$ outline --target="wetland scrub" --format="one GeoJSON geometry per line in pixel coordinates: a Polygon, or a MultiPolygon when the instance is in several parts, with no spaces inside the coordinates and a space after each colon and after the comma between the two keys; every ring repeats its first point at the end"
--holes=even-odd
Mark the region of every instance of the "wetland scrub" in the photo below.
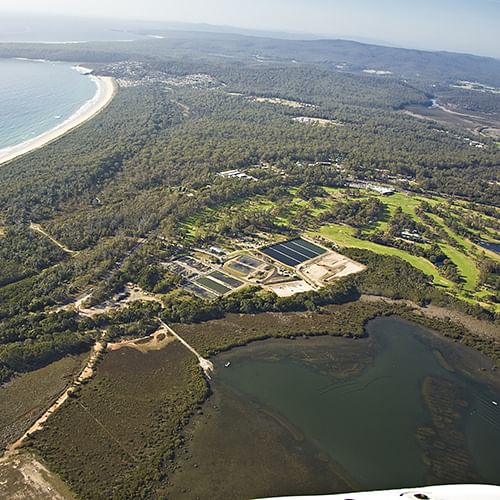
{"type": "MultiPolygon", "coordinates": [[[[95,376],[48,421],[44,429],[33,436],[30,443],[53,471],[61,476],[81,498],[191,498],[218,495],[240,498],[280,494],[352,491],[374,483],[382,485],[386,479],[371,469],[373,463],[398,466],[397,480],[425,484],[429,467],[422,457],[426,453],[436,464],[431,431],[420,429],[436,428],[432,410],[424,402],[422,383],[435,370],[438,376],[448,375],[448,364],[463,378],[466,372],[479,380],[481,389],[497,382],[497,372],[487,371],[494,363],[483,356],[412,323],[392,318],[410,310],[402,304],[356,302],[322,308],[321,312],[242,314],[228,314],[226,318],[197,324],[172,325],[176,332],[202,355],[211,358],[218,370],[208,386],[193,354],[178,342],[171,342],[162,349],[144,352],[128,346],[107,353],[95,376]],[[412,326],[392,337],[403,344],[395,352],[384,347],[384,334],[373,334],[371,325],[383,321],[412,326]],[[438,344],[420,348],[427,357],[419,362],[415,346],[424,346],[411,332],[416,329],[438,344]],[[400,439],[376,442],[400,418],[408,427],[396,429],[400,439]],[[292,418],[297,408],[316,409],[313,420],[292,418]],[[406,375],[383,373],[400,354],[399,370],[412,369],[406,375]],[[406,465],[390,459],[387,442],[395,455],[408,446],[406,465]],[[408,391],[392,383],[404,381],[413,384],[408,391]],[[356,388],[342,401],[342,389],[356,388]],[[285,387],[300,390],[301,399],[285,387]],[[385,462],[373,451],[374,447],[385,456],[385,462]],[[366,457],[367,463],[357,462],[359,456],[366,457]],[[272,387],[267,381],[285,384],[272,387]],[[443,351],[440,342],[450,347],[443,351]],[[455,354],[464,350],[468,356],[455,354]]],[[[461,439],[458,447],[467,448],[466,470],[475,476],[480,457],[474,456],[461,439]]],[[[467,419],[461,415],[456,427],[461,430],[467,419]]],[[[486,441],[494,443],[487,431],[486,441]]]]}
{"type": "MultiPolygon", "coordinates": [[[[173,470],[178,466],[176,460],[183,451],[185,442],[184,431],[192,416],[206,409],[202,404],[211,391],[198,366],[196,357],[178,342],[171,342],[163,350],[143,352],[131,347],[124,347],[106,354],[93,379],[83,386],[76,397],[70,399],[47,422],[44,428],[32,436],[31,444],[53,471],[59,474],[81,498],[128,498],[140,496],[153,497],[163,495],[173,470]]],[[[177,332],[203,355],[227,349],[234,345],[242,345],[257,339],[276,337],[295,337],[310,335],[362,336],[364,323],[375,316],[399,309],[385,304],[352,304],[327,308],[324,313],[267,313],[256,315],[229,314],[226,319],[191,325],[173,325],[177,332]]]]}
{"type": "Polygon", "coordinates": [[[356,340],[328,337],[294,340],[268,340],[226,352],[214,358],[217,370],[212,383],[213,395],[204,407],[204,415],[195,418],[189,429],[190,440],[171,480],[172,498],[208,498],[215,487],[218,495],[234,498],[322,493],[460,482],[484,482],[500,484],[500,475],[495,468],[500,459],[500,412],[492,402],[500,399],[500,378],[496,372],[481,372],[492,363],[475,351],[455,344],[418,325],[396,317],[372,320],[367,326],[368,338],[356,340]],[[211,450],[215,448],[221,451],[217,456],[211,450]],[[324,465],[318,469],[318,459],[324,465]]]}
{"type": "Polygon", "coordinates": [[[45,367],[28,373],[19,375],[0,387],[0,447],[3,448],[24,432],[68,385],[79,372],[84,364],[87,354],[76,356],[68,356],[45,367]]]}

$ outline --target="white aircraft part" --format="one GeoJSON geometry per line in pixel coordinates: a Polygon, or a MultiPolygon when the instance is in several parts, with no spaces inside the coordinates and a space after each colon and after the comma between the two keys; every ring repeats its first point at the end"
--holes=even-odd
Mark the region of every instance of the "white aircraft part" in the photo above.
{"type": "Polygon", "coordinates": [[[271,499],[274,500],[379,500],[500,500],[500,486],[469,484],[461,484],[459,485],[453,485],[433,486],[418,488],[407,488],[403,489],[339,494],[312,496],[284,497],[271,499]]]}

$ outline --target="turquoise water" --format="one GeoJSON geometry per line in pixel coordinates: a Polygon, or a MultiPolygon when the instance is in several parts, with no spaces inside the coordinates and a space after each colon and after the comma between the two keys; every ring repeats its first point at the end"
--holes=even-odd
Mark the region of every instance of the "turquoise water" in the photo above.
{"type": "Polygon", "coordinates": [[[30,61],[10,59],[0,59],[0,151],[34,138],[48,131],[61,124],[81,108],[85,103],[93,98],[97,91],[96,83],[74,69],[71,64],[63,63],[30,61]]]}
{"type": "MultiPolygon", "coordinates": [[[[221,361],[231,360],[230,369],[218,368],[216,382],[232,389],[243,398],[252,400],[285,419],[311,443],[339,464],[361,489],[392,488],[447,482],[486,482],[500,484],[500,408],[491,402],[500,400],[500,392],[498,388],[468,376],[458,369],[463,349],[455,344],[430,337],[428,332],[417,325],[395,318],[380,318],[368,324],[368,331],[376,346],[376,354],[365,369],[358,375],[339,380],[329,365],[308,362],[275,344],[258,344],[219,356],[221,361]],[[436,418],[443,423],[450,416],[445,413],[452,408],[455,415],[444,428],[434,427],[436,448],[424,450],[417,437],[418,430],[433,427],[433,416],[423,386],[433,380],[438,390],[433,393],[434,411],[444,412],[436,418]],[[465,457],[462,468],[454,468],[454,456],[465,457]],[[422,457],[429,452],[435,465],[433,470],[422,457]]],[[[336,349],[336,339],[331,339],[332,354],[336,349]]],[[[477,373],[482,362],[470,370],[477,373]]]]}

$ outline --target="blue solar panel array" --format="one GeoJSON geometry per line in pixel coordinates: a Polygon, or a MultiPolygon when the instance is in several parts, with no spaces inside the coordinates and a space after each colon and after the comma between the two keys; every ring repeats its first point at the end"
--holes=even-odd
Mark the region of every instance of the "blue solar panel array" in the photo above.
{"type": "Polygon", "coordinates": [[[281,263],[291,267],[295,267],[306,261],[314,258],[326,253],[326,250],[314,244],[300,238],[292,240],[267,247],[261,249],[261,252],[281,263]]]}

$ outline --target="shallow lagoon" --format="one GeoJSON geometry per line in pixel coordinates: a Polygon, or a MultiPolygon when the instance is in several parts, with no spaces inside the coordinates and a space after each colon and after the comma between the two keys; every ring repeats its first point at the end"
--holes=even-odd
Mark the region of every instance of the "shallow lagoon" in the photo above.
{"type": "Polygon", "coordinates": [[[491,363],[479,354],[443,339],[415,324],[392,317],[375,319],[367,327],[369,339],[357,340],[327,337],[311,339],[263,341],[231,351],[215,358],[218,370],[213,382],[214,394],[202,415],[196,418],[191,430],[193,438],[179,462],[180,470],[172,477],[173,491],[180,496],[208,498],[215,492],[237,498],[270,495],[285,495],[385,488],[456,482],[484,482],[500,484],[500,408],[491,402],[500,400],[499,376],[490,371],[491,363]],[[223,368],[229,360],[232,366],[223,368]]]}

